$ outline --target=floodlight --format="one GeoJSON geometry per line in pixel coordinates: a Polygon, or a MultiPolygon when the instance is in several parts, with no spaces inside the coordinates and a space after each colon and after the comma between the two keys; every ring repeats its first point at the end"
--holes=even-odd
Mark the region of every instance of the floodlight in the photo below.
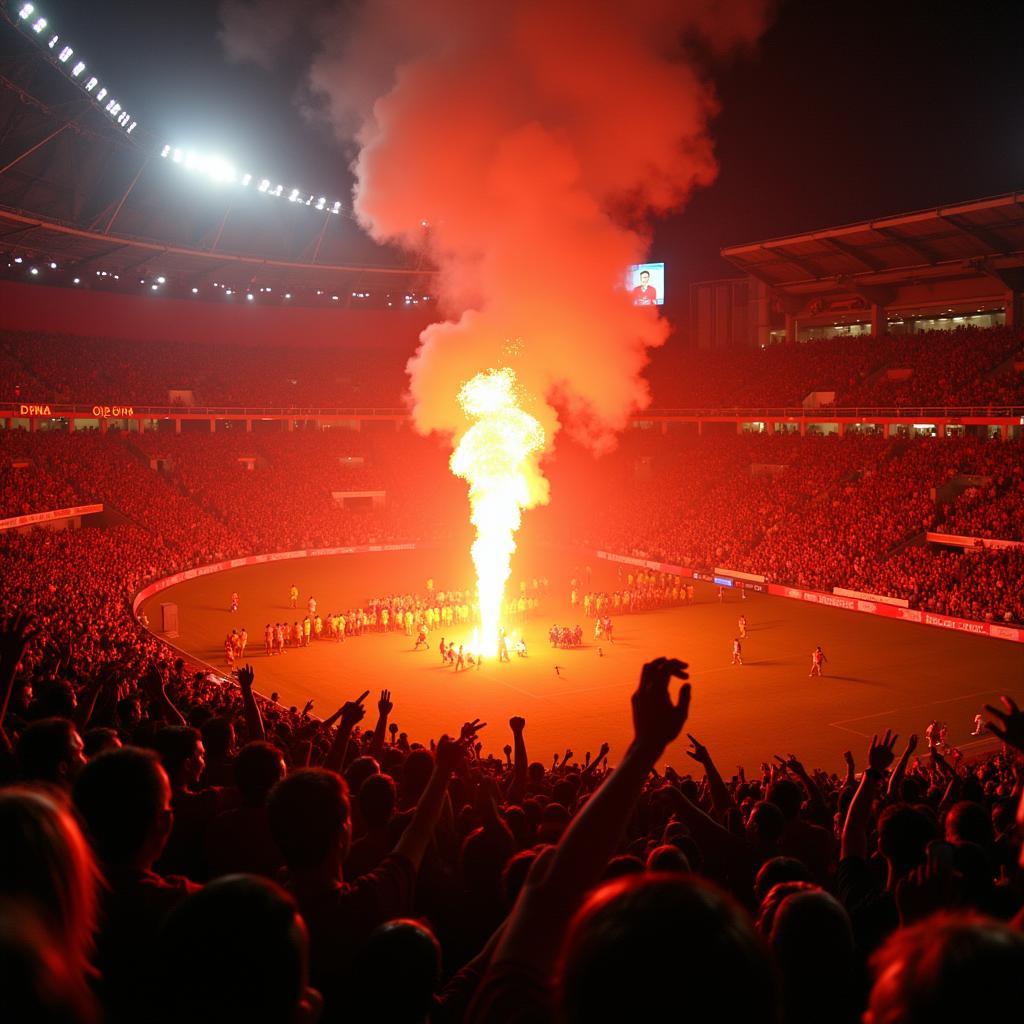
{"type": "Polygon", "coordinates": [[[19,16],[22,20],[26,20],[31,16],[35,9],[33,5],[29,3],[25,3],[19,11],[19,16]]]}
{"type": "Polygon", "coordinates": [[[74,66],[71,73],[73,77],[78,77],[84,70],[86,66],[85,62],[79,61],[74,66]]]}
{"type": "Polygon", "coordinates": [[[284,298],[286,299],[290,299],[291,297],[291,293],[285,293],[284,298]]]}
{"type": "Polygon", "coordinates": [[[320,210],[324,210],[326,202],[326,197],[320,197],[316,204],[315,209],[320,210]]]}
{"type": "Polygon", "coordinates": [[[57,265],[55,262],[51,262],[50,265],[50,269],[56,270],[57,269],[57,265]]]}
{"type": "Polygon", "coordinates": [[[162,284],[166,283],[166,278],[163,276],[158,276],[156,279],[157,283],[162,285],[162,284]]]}
{"type": "Polygon", "coordinates": [[[155,291],[158,290],[158,286],[159,287],[156,283],[151,286],[151,290],[155,291]]]}
{"type": "Polygon", "coordinates": [[[338,200],[333,204],[332,213],[336,214],[340,214],[341,204],[338,200]]]}
{"type": "Polygon", "coordinates": [[[338,301],[339,297],[336,295],[332,295],[332,297],[331,297],[333,301],[338,301]]]}
{"type": "Polygon", "coordinates": [[[76,277],[76,278],[73,279],[73,284],[77,285],[80,283],[80,279],[76,277]]]}
{"type": "Polygon", "coordinates": [[[278,184],[272,193],[276,197],[281,197],[283,190],[283,186],[280,184],[278,184]]]}
{"type": "Polygon", "coordinates": [[[89,78],[84,87],[87,92],[91,92],[98,84],[98,79],[94,76],[89,78]]]}
{"type": "Polygon", "coordinates": [[[137,125],[137,121],[132,121],[126,130],[126,134],[130,134],[134,130],[137,125]]]}
{"type": "Polygon", "coordinates": [[[226,295],[230,296],[233,294],[233,290],[229,289],[226,290],[226,295]]]}
{"type": "Polygon", "coordinates": [[[107,95],[108,91],[105,87],[101,87],[96,95],[96,102],[102,102],[107,95]]]}
{"type": "Polygon", "coordinates": [[[251,174],[247,173],[242,176],[241,182],[241,186],[247,186],[251,183],[252,178],[251,174]]]}
{"type": "Polygon", "coordinates": [[[272,288],[268,286],[268,287],[264,288],[267,293],[271,293],[272,292],[272,288]]]}
{"type": "Polygon", "coordinates": [[[59,40],[59,36],[55,34],[50,39],[47,46],[51,49],[53,49],[59,40]]]}
{"type": "Polygon", "coordinates": [[[32,26],[34,32],[37,34],[41,33],[46,27],[48,23],[45,18],[39,18],[32,26]]]}
{"type": "Polygon", "coordinates": [[[31,275],[36,276],[39,272],[37,268],[33,267],[30,270],[31,275]]]}
{"type": "Polygon", "coordinates": [[[19,256],[14,258],[14,262],[17,264],[21,264],[23,262],[23,258],[19,256]]]}
{"type": "Polygon", "coordinates": [[[69,46],[65,46],[58,55],[58,60],[62,63],[66,63],[74,53],[73,49],[69,46]]]}
{"type": "Polygon", "coordinates": [[[269,189],[270,183],[268,179],[262,179],[259,184],[258,191],[266,193],[269,189]]]}
{"type": "Polygon", "coordinates": [[[246,297],[248,301],[253,301],[255,296],[251,293],[247,293],[246,297]]]}
{"type": "Polygon", "coordinates": [[[299,193],[299,189],[295,188],[290,191],[289,197],[289,201],[294,202],[298,199],[299,193]]]}

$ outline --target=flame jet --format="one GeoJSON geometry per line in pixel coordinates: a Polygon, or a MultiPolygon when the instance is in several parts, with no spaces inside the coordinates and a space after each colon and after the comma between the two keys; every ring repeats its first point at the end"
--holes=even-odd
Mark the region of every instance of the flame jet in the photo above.
{"type": "Polygon", "coordinates": [[[515,534],[521,523],[521,513],[544,499],[543,489],[537,486],[536,460],[545,447],[545,432],[539,421],[520,406],[514,370],[507,367],[480,372],[462,386],[457,399],[470,425],[462,435],[449,461],[452,472],[468,482],[471,519],[477,534],[471,553],[477,574],[480,615],[480,648],[483,654],[496,657],[504,589],[511,572],[511,558],[516,548],[515,534]]]}

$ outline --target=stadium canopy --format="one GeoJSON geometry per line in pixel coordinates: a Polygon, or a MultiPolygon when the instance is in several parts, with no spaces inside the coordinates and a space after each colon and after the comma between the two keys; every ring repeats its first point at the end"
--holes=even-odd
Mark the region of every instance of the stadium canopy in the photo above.
{"type": "Polygon", "coordinates": [[[1020,290],[1024,271],[1024,193],[1014,193],[796,235],[723,248],[720,254],[737,268],[782,295],[802,296],[839,291],[870,295],[870,289],[912,280],[918,281],[975,275],[994,277],[1012,290],[1020,290]]]}

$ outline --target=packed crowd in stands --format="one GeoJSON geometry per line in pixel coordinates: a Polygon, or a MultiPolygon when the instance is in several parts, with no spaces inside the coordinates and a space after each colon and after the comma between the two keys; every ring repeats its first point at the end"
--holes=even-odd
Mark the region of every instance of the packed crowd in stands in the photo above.
{"type": "Polygon", "coordinates": [[[1024,362],[1024,333],[1019,329],[998,327],[876,336],[872,335],[832,338],[719,353],[655,352],[651,377],[656,407],[718,408],[799,407],[811,392],[835,393],[833,404],[840,407],[947,406],[978,405],[991,406],[1024,404],[1024,374],[1016,366],[1024,362]]]}
{"type": "MultiPolygon", "coordinates": [[[[405,385],[404,366],[408,353],[345,345],[335,349],[298,351],[294,347],[264,348],[178,343],[158,344],[111,339],[6,332],[0,335],[0,403],[25,402],[271,408],[401,408],[405,385]]],[[[718,353],[696,353],[673,347],[653,353],[651,379],[655,407],[720,408],[799,407],[811,392],[833,393],[836,406],[1024,405],[1024,335],[1019,328],[961,328],[957,330],[831,338],[718,353]]]]}
{"type": "Polygon", "coordinates": [[[549,766],[530,757],[528,721],[516,715],[501,723],[453,722],[449,736],[411,738],[399,731],[402,691],[381,691],[375,710],[357,696],[322,723],[297,710],[283,714],[254,696],[255,671],[241,667],[236,688],[167,664],[138,636],[135,660],[104,660],[105,671],[91,671],[104,645],[61,646],[63,624],[13,615],[0,624],[0,1007],[6,1020],[92,1024],[99,1021],[294,1021],[582,1022],[662,1019],[672,1006],[695,1020],[737,1020],[781,1024],[940,1022],[968,1019],[981,995],[992,1019],[1015,1019],[1024,999],[1024,871],[1017,811],[1024,789],[1024,713],[1008,699],[989,710],[990,728],[1003,743],[1000,751],[968,763],[929,732],[928,749],[885,732],[845,756],[845,775],[807,768],[791,753],[731,775],[714,762],[714,738],[690,736],[683,763],[664,764],[665,748],[684,732],[692,699],[684,662],[659,658],[645,666],[631,703],[634,737],[627,750],[557,756],[549,766]]]}
{"type": "Polygon", "coordinates": [[[267,408],[400,408],[407,353],[383,351],[370,345],[303,350],[290,346],[256,348],[180,342],[135,342],[118,339],[6,332],[0,335],[0,401],[167,406],[183,405],[267,408]]]}
{"type": "Polygon", "coordinates": [[[585,535],[594,546],[692,568],[724,567],[764,575],[769,581],[828,591],[837,586],[907,599],[912,606],[959,616],[968,605],[980,620],[1023,622],[1017,558],[1012,552],[988,552],[971,560],[941,553],[935,545],[913,548],[927,531],[965,533],[960,527],[987,517],[983,509],[967,521],[962,510],[980,502],[973,487],[947,505],[937,500],[941,491],[959,478],[984,477],[995,512],[985,537],[1006,526],[1002,540],[1020,537],[1021,521],[1013,512],[1020,504],[1021,443],[991,441],[975,437],[896,440],[862,436],[801,438],[790,435],[732,435],[713,438],[656,439],[652,467],[641,488],[635,485],[636,453],[629,450],[603,468],[601,500],[575,506],[570,515],[585,516],[585,535]]]}

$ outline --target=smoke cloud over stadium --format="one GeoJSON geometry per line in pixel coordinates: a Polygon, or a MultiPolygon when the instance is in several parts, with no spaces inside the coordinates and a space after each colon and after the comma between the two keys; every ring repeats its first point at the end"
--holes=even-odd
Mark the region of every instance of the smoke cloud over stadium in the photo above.
{"type": "Polygon", "coordinates": [[[597,451],[610,447],[630,415],[650,401],[643,373],[648,350],[664,343],[670,328],[653,307],[636,308],[623,285],[626,269],[647,256],[649,217],[679,208],[695,188],[711,183],[717,173],[709,124],[717,109],[714,93],[700,59],[752,45],[765,25],[765,0],[742,0],[725,8],[708,0],[654,0],[639,6],[601,0],[528,0],[464,4],[455,0],[374,0],[342,13],[311,69],[310,80],[340,134],[356,139],[354,212],[373,238],[421,253],[438,267],[440,309],[448,318],[423,330],[418,351],[408,364],[412,410],[418,430],[452,433],[456,450],[452,468],[467,479],[479,534],[480,502],[503,490],[518,507],[499,517],[515,532],[520,510],[547,501],[547,483],[538,465],[562,428],[597,451]],[[496,439],[510,436],[502,422],[489,424],[480,394],[496,395],[498,417],[508,414],[510,399],[539,424],[530,444],[482,470],[458,450],[469,430],[496,439]],[[463,387],[483,373],[509,369],[497,387],[480,377],[473,417],[467,414],[463,387]]]}

